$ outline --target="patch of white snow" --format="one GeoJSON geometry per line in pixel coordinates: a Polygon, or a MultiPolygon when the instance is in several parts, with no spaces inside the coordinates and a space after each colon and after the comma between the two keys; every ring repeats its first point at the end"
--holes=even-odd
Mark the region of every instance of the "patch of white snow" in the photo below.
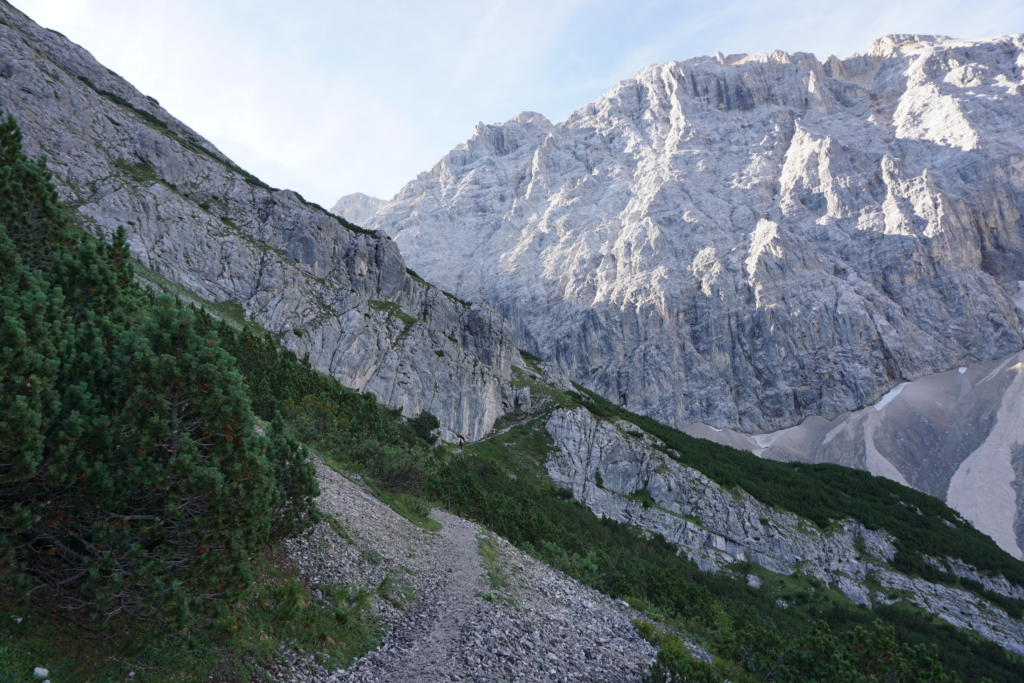
{"type": "Polygon", "coordinates": [[[898,396],[909,383],[902,383],[891,390],[876,404],[874,406],[875,411],[881,411],[884,407],[898,396]]]}
{"type": "Polygon", "coordinates": [[[960,374],[965,374],[967,371],[967,367],[960,367],[959,366],[958,371],[960,374]]]}
{"type": "Polygon", "coordinates": [[[794,428],[792,427],[768,434],[756,435],[751,435],[760,448],[765,449],[770,448],[774,442],[784,434],[794,428]]]}

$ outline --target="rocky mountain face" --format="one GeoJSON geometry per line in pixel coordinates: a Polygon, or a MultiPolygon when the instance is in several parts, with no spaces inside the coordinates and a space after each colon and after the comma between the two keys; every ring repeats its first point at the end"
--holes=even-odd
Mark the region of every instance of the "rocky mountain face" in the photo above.
{"type": "MultiPolygon", "coordinates": [[[[964,589],[938,584],[893,570],[889,563],[897,553],[893,537],[883,530],[870,530],[852,519],[843,520],[824,531],[797,515],[767,506],[740,490],[726,490],[701,473],[670,459],[652,436],[639,433],[621,421],[595,419],[585,408],[555,410],[545,424],[556,449],[546,465],[553,482],[572,491],[574,497],[599,515],[665,536],[706,571],[720,571],[737,562],[749,562],[780,574],[801,573],[840,589],[848,598],[861,605],[891,604],[903,597],[956,626],[968,628],[1018,654],[1024,655],[1024,621],[1010,617],[1003,609],[964,589]]],[[[982,583],[988,590],[1019,599],[1024,598],[1024,590],[1000,576],[985,576],[969,565],[951,558],[930,558],[941,570],[982,583]]],[[[760,585],[756,575],[748,576],[752,587],[760,585]]]]}
{"type": "Polygon", "coordinates": [[[877,40],[864,55],[821,61],[808,54],[717,55],[648,67],[555,126],[539,114],[525,113],[504,124],[478,126],[472,138],[407,185],[368,225],[391,234],[418,273],[465,298],[483,298],[509,319],[519,345],[551,361],[569,377],[621,405],[697,434],[775,458],[834,462],[869,469],[945,499],[1018,558],[1024,545],[1022,454],[1017,358],[1023,341],[1019,286],[1024,270],[1024,35],[974,41],[928,36],[890,36],[877,40]],[[880,403],[890,390],[915,380],[892,404],[880,403]]]}
{"type": "Polygon", "coordinates": [[[101,236],[125,226],[133,257],[156,273],[208,300],[238,305],[247,318],[280,336],[283,344],[301,355],[307,353],[313,366],[353,388],[374,392],[384,402],[412,416],[427,408],[441,419],[446,437],[477,438],[487,432],[513,396],[505,380],[518,357],[508,325],[490,307],[466,304],[410,274],[395,243],[385,235],[356,228],[289,191],[271,189],[235,165],[207,141],[61,35],[40,27],[6,3],[0,3],[0,106],[19,120],[28,155],[46,155],[62,200],[75,207],[84,225],[101,236]]]}
{"type": "Polygon", "coordinates": [[[386,205],[388,201],[360,193],[354,193],[341,198],[331,209],[332,213],[356,225],[366,225],[370,223],[377,210],[386,205]]]}
{"type": "Polygon", "coordinates": [[[407,185],[369,224],[392,235],[417,272],[464,298],[485,298],[513,324],[517,340],[605,397],[678,427],[696,422],[760,433],[791,426],[814,414],[828,418],[874,403],[895,384],[972,362],[997,358],[1022,348],[1021,318],[1011,298],[1024,274],[1024,135],[1019,124],[1024,108],[1024,35],[974,42],[917,36],[890,36],[876,41],[866,55],[820,62],[808,53],[719,56],[651,66],[557,125],[529,112],[501,125],[479,125],[473,137],[407,185]]]}

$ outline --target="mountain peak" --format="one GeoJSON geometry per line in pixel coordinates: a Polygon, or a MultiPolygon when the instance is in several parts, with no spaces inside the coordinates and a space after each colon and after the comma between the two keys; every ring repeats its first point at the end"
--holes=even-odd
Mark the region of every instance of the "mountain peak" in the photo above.
{"type": "Polygon", "coordinates": [[[376,211],[386,204],[387,200],[357,192],[341,197],[331,209],[332,213],[356,225],[362,226],[367,225],[371,222],[376,211]]]}

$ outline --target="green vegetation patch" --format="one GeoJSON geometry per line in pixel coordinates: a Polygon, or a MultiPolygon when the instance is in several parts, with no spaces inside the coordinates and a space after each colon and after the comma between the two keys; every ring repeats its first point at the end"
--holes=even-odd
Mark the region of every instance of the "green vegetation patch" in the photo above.
{"type": "Polygon", "coordinates": [[[462,299],[451,293],[446,291],[442,290],[442,293],[448,298],[454,302],[459,304],[465,308],[471,308],[472,304],[466,300],[462,299]]]}
{"type": "Polygon", "coordinates": [[[120,159],[115,159],[113,165],[137,182],[142,183],[163,183],[163,181],[157,174],[155,170],[150,165],[143,162],[132,164],[120,159]]]}
{"type": "Polygon", "coordinates": [[[187,304],[191,305],[212,315],[231,326],[235,330],[247,329],[258,334],[264,334],[264,329],[247,318],[242,305],[234,301],[212,302],[202,298],[186,288],[173,282],[138,262],[132,259],[132,267],[137,279],[150,288],[170,295],[187,304]]]}
{"type": "Polygon", "coordinates": [[[659,508],[651,495],[646,489],[641,489],[634,492],[628,496],[629,499],[641,503],[644,508],[659,508]]]}
{"type": "Polygon", "coordinates": [[[415,323],[419,321],[419,319],[405,312],[398,303],[389,301],[373,300],[368,300],[368,303],[371,308],[385,313],[402,321],[405,325],[406,331],[415,323]]]}
{"type": "Polygon", "coordinates": [[[391,603],[397,609],[404,610],[416,597],[416,593],[412,583],[404,573],[406,572],[402,571],[399,573],[388,573],[381,582],[377,589],[377,595],[391,603]]]}
{"type": "Polygon", "coordinates": [[[518,349],[521,357],[530,369],[536,373],[541,374],[541,364],[544,362],[543,359],[523,349],[518,349]]]}
{"type": "Polygon", "coordinates": [[[514,609],[518,609],[518,602],[513,594],[511,581],[502,562],[497,538],[492,533],[488,532],[478,536],[478,552],[481,557],[485,572],[484,577],[490,590],[477,595],[490,602],[500,602],[514,609]]]}
{"type": "Polygon", "coordinates": [[[304,657],[312,656],[330,671],[343,668],[379,643],[382,631],[369,614],[371,592],[351,588],[319,586],[320,600],[314,599],[311,587],[299,580],[293,570],[282,568],[272,560],[259,560],[252,569],[257,584],[246,599],[222,608],[209,629],[193,629],[187,634],[150,633],[143,629],[122,630],[115,621],[100,638],[94,629],[67,621],[55,605],[43,605],[40,609],[17,613],[20,623],[6,613],[0,623],[0,680],[33,682],[32,670],[39,665],[49,669],[50,680],[92,683],[127,680],[157,683],[205,683],[209,680],[266,680],[263,670],[281,656],[280,643],[288,643],[289,648],[304,657]]]}
{"type": "Polygon", "coordinates": [[[350,535],[341,520],[327,512],[321,511],[322,517],[336,534],[351,545],[355,543],[354,539],[350,535]]]}

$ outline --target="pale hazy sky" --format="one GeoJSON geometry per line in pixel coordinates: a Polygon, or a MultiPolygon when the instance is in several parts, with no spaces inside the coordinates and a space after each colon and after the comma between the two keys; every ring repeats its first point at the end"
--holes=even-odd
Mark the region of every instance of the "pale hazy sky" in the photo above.
{"type": "Polygon", "coordinates": [[[471,135],[476,122],[502,122],[525,110],[539,111],[556,123],[648,64],[716,53],[753,53],[776,49],[812,52],[822,59],[866,51],[872,40],[887,33],[928,33],[973,38],[1024,32],[1024,3],[1020,0],[856,0],[834,1],[678,0],[416,0],[10,0],[38,23],[63,33],[210,140],[242,166],[273,186],[292,189],[329,208],[343,194],[359,191],[387,198],[471,135]]]}

